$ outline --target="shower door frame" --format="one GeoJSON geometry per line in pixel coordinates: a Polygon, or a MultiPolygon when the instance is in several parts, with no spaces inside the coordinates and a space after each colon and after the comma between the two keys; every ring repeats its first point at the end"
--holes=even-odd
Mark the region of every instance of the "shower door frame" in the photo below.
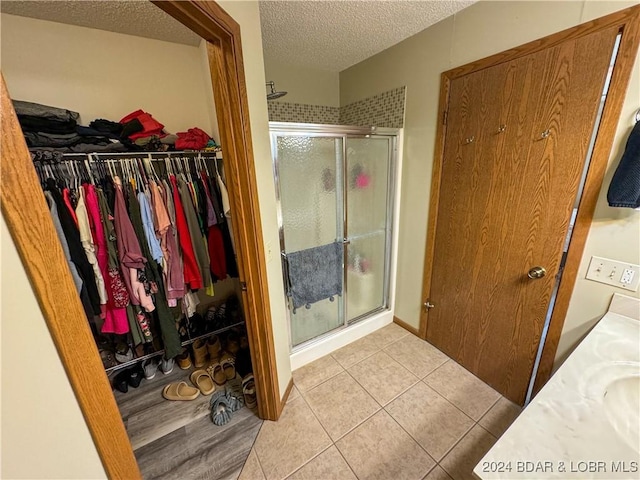
{"type": "MultiPolygon", "coordinates": [[[[336,334],[361,321],[391,308],[391,280],[394,240],[394,232],[398,158],[398,142],[402,129],[382,127],[367,127],[284,122],[269,122],[269,127],[276,198],[278,228],[280,244],[280,259],[282,263],[283,285],[285,285],[285,300],[287,307],[289,346],[290,353],[295,353],[336,334]],[[342,269],[343,275],[343,293],[340,299],[342,306],[338,311],[342,318],[342,324],[337,327],[294,346],[292,340],[291,309],[286,290],[287,278],[285,256],[285,245],[283,218],[280,189],[280,167],[278,159],[277,136],[292,136],[342,139],[341,164],[341,172],[336,172],[336,200],[337,208],[342,211],[341,228],[336,230],[336,241],[340,241],[341,236],[344,248],[342,269]],[[386,217],[384,230],[385,236],[385,260],[383,284],[383,301],[381,306],[348,320],[347,303],[348,282],[347,277],[347,267],[348,245],[351,240],[348,235],[348,187],[345,178],[347,170],[347,138],[370,138],[372,137],[383,137],[389,139],[389,154],[387,172],[387,184],[386,217]]],[[[336,168],[340,159],[336,158],[336,168]]]]}

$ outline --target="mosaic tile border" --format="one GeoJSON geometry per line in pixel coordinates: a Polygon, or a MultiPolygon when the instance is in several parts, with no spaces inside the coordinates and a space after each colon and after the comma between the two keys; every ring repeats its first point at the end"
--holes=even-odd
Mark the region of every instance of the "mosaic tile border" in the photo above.
{"type": "Polygon", "coordinates": [[[340,108],[340,124],[345,125],[371,126],[397,128],[402,128],[404,123],[405,95],[406,87],[403,86],[344,106],[340,108]]]}
{"type": "Polygon", "coordinates": [[[340,108],[327,106],[302,104],[282,102],[273,102],[268,102],[269,121],[300,123],[333,124],[338,124],[340,120],[340,108]]]}
{"type": "Polygon", "coordinates": [[[308,123],[340,125],[375,126],[379,127],[402,128],[404,124],[405,99],[406,87],[403,86],[350,104],[343,107],[336,107],[280,102],[268,102],[269,120],[273,121],[297,123],[308,123]]]}

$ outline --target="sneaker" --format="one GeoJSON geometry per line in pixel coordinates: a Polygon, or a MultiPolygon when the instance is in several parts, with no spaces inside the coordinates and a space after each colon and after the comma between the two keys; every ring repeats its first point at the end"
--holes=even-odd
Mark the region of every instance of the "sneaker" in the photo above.
{"type": "Polygon", "coordinates": [[[144,375],[146,379],[150,379],[154,378],[159,367],[159,362],[155,359],[148,359],[143,362],[142,367],[144,371],[144,375]]]}
{"type": "Polygon", "coordinates": [[[162,373],[166,375],[172,372],[174,367],[175,362],[173,358],[169,359],[165,359],[164,356],[161,361],[161,366],[160,366],[162,373]]]}

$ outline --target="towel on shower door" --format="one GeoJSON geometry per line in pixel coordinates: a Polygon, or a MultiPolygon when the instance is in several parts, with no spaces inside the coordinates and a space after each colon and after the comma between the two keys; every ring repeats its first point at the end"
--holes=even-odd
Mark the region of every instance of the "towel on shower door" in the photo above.
{"type": "Polygon", "coordinates": [[[637,122],[634,127],[627,141],[624,153],[611,181],[607,195],[608,204],[612,207],[619,207],[636,208],[640,207],[640,122],[637,122]]]}
{"type": "Polygon", "coordinates": [[[290,253],[286,255],[288,283],[288,294],[292,299],[294,310],[302,306],[309,308],[311,304],[328,298],[333,300],[333,296],[342,294],[343,264],[343,244],[335,242],[330,244],[290,253]]]}

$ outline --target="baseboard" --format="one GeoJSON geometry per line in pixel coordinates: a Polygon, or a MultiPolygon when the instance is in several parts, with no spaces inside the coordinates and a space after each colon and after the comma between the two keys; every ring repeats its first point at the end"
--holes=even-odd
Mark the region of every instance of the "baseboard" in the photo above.
{"type": "Polygon", "coordinates": [[[279,418],[287,402],[291,392],[294,384],[293,379],[294,378],[291,378],[279,404],[277,410],[277,417],[279,418]]]}
{"type": "Polygon", "coordinates": [[[419,330],[416,328],[412,326],[395,316],[393,318],[393,322],[406,330],[411,333],[417,336],[419,336],[419,330]]]}

